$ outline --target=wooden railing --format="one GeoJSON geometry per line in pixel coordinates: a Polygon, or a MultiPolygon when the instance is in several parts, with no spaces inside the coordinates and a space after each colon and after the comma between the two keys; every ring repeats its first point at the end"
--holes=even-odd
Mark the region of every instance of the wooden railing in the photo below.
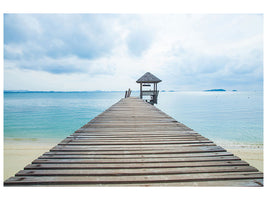
{"type": "Polygon", "coordinates": [[[142,93],[143,96],[147,96],[156,95],[157,96],[159,92],[159,90],[143,90],[142,93]]]}
{"type": "Polygon", "coordinates": [[[128,92],[126,89],[125,94],[125,98],[126,98],[130,97],[131,93],[131,89],[129,87],[128,92]]]}

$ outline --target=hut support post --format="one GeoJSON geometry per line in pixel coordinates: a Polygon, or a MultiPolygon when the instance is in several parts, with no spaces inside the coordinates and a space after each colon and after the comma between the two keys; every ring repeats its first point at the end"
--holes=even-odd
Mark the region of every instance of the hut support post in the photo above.
{"type": "Polygon", "coordinates": [[[142,81],[140,84],[140,99],[142,99],[142,81]]]}

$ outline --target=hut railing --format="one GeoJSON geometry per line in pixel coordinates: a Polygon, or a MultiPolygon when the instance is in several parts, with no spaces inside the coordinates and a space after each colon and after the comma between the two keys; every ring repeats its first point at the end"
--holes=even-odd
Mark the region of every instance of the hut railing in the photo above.
{"type": "Polygon", "coordinates": [[[143,90],[142,92],[143,96],[149,96],[154,95],[158,96],[159,90],[155,91],[157,90],[143,90]]]}

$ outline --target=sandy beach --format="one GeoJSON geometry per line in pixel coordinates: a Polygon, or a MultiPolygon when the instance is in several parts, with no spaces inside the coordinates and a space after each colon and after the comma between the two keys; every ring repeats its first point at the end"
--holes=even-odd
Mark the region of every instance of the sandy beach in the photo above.
{"type": "MultiPolygon", "coordinates": [[[[22,170],[25,166],[29,164],[35,159],[42,155],[44,153],[48,151],[58,143],[62,140],[60,139],[45,139],[41,140],[31,139],[32,140],[26,139],[5,139],[4,144],[4,180],[10,177],[15,175],[18,171],[22,170]]],[[[251,166],[256,167],[259,171],[263,172],[263,150],[261,147],[253,148],[246,146],[232,146],[226,149],[230,152],[239,157],[250,164],[251,166]]]]}
{"type": "Polygon", "coordinates": [[[264,162],[263,145],[261,144],[243,144],[239,143],[235,144],[234,142],[228,142],[228,144],[227,144],[224,142],[220,143],[220,142],[216,144],[220,146],[232,153],[236,156],[247,162],[252,166],[258,169],[259,171],[264,172],[264,168],[263,164],[264,162]]]}
{"type": "Polygon", "coordinates": [[[252,166],[258,169],[259,171],[264,172],[263,159],[263,149],[250,149],[241,148],[237,149],[228,149],[226,150],[232,153],[237,156],[243,160],[247,162],[252,166]]]}
{"type": "Polygon", "coordinates": [[[41,140],[33,139],[5,139],[4,142],[4,180],[5,180],[10,177],[15,175],[18,171],[22,170],[25,166],[29,164],[35,159],[42,155],[44,153],[48,151],[58,143],[62,140],[60,139],[45,139],[41,140]]]}

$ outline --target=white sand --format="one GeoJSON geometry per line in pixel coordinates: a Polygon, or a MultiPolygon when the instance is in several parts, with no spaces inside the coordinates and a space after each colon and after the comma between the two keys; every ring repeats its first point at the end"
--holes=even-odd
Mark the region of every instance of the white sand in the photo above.
{"type": "Polygon", "coordinates": [[[36,159],[44,153],[49,151],[49,150],[60,142],[60,140],[5,140],[4,143],[4,177],[3,175],[4,180],[5,180],[10,177],[15,175],[18,171],[22,170],[25,166],[29,164],[35,159],[36,159]]]}
{"type": "Polygon", "coordinates": [[[241,148],[237,149],[228,149],[226,150],[232,153],[236,156],[237,156],[243,160],[247,162],[252,166],[258,169],[259,171],[264,172],[263,163],[263,149],[248,149],[241,148]]]}

